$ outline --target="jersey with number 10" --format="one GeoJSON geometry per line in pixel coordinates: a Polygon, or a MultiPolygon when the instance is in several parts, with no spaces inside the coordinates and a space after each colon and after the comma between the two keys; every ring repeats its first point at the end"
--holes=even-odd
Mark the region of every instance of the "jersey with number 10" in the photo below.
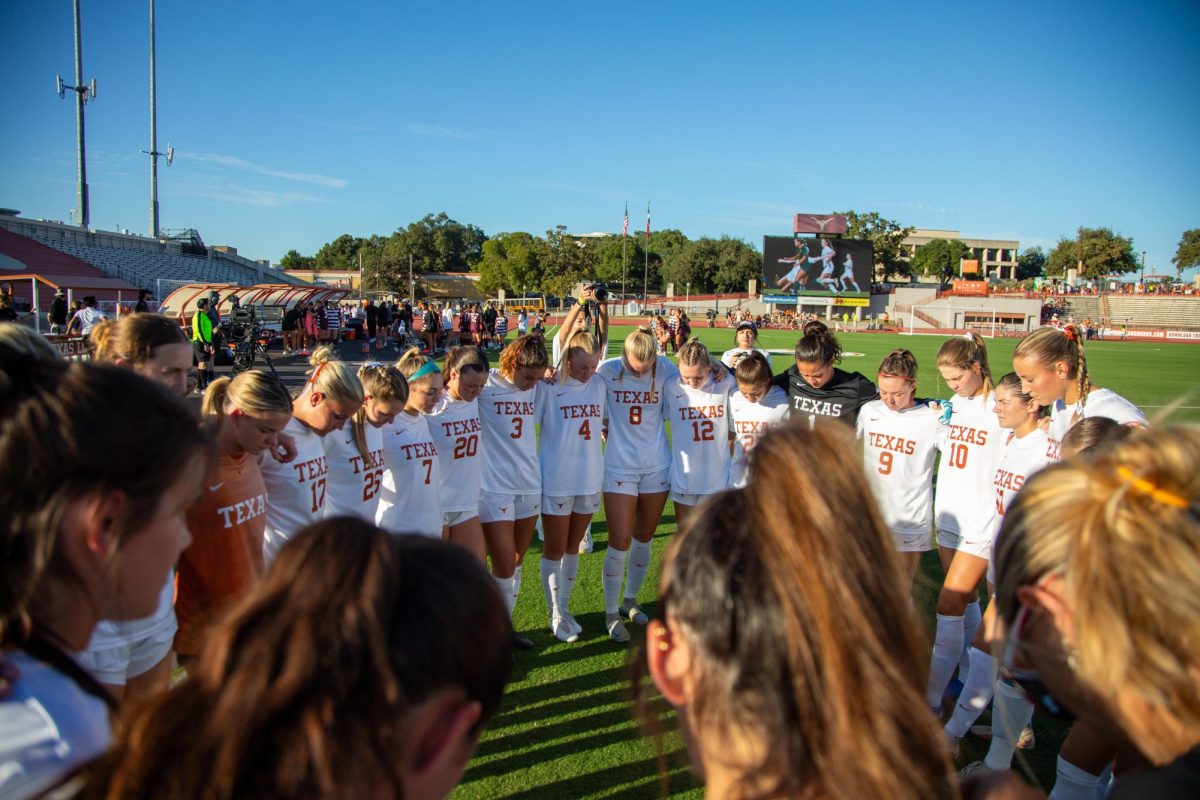
{"type": "Polygon", "coordinates": [[[594,494],[601,491],[603,480],[603,460],[601,446],[601,434],[606,402],[605,382],[598,374],[592,374],[586,384],[569,378],[563,383],[538,383],[537,411],[540,424],[540,457],[542,473],[542,493],[546,496],[577,496],[594,494]]]}
{"type": "Polygon", "coordinates": [[[892,531],[900,535],[929,534],[933,519],[933,493],[932,480],[939,440],[943,434],[939,412],[922,403],[901,411],[894,411],[878,399],[865,404],[860,411],[857,423],[857,434],[863,441],[864,466],[875,497],[885,522],[892,531]]]}
{"type": "Polygon", "coordinates": [[[267,454],[261,457],[260,466],[268,497],[268,504],[264,534],[264,561],[269,565],[279,550],[302,528],[323,518],[327,490],[328,464],[321,436],[293,417],[282,430],[294,438],[298,455],[290,462],[283,465],[267,454]]]}
{"type": "Polygon", "coordinates": [[[541,478],[535,429],[537,385],[522,391],[497,369],[492,369],[478,400],[480,419],[483,429],[483,446],[486,456],[483,460],[481,487],[484,492],[504,494],[541,494],[541,478]]]}
{"type": "Polygon", "coordinates": [[[671,382],[664,388],[667,415],[672,427],[671,489],[678,494],[710,494],[720,491],[729,485],[731,458],[730,448],[731,418],[729,411],[729,395],[737,388],[733,375],[727,373],[720,381],[708,380],[702,388],[691,388],[679,378],[671,382]]]}
{"type": "Polygon", "coordinates": [[[955,396],[951,399],[952,411],[949,423],[944,427],[935,498],[935,522],[937,529],[960,534],[965,540],[982,541],[990,537],[991,510],[994,504],[992,482],[1009,432],[1002,428],[993,410],[995,395],[982,393],[974,398],[955,396]]]}
{"type": "Polygon", "coordinates": [[[383,428],[383,448],[385,468],[376,525],[396,533],[418,533],[435,537],[441,537],[442,521],[439,493],[441,482],[437,447],[430,432],[426,416],[401,412],[393,422],[383,428]]]}
{"type": "Polygon", "coordinates": [[[597,372],[607,385],[608,432],[604,455],[604,472],[620,477],[635,478],[664,469],[670,458],[663,417],[663,387],[677,379],[678,369],[666,358],[658,355],[655,367],[641,375],[634,375],[625,365],[622,357],[608,360],[600,364],[597,372]]]}
{"type": "Polygon", "coordinates": [[[367,448],[367,458],[362,457],[355,439],[352,424],[347,424],[341,431],[334,431],[324,437],[325,452],[329,467],[324,517],[351,515],[373,522],[377,512],[384,468],[382,447],[383,431],[364,420],[364,431],[367,448]]]}
{"type": "Polygon", "coordinates": [[[477,399],[468,401],[453,398],[448,393],[443,395],[434,408],[426,417],[439,455],[442,477],[440,501],[442,512],[457,512],[477,510],[480,495],[483,454],[481,446],[482,429],[477,399]]]}

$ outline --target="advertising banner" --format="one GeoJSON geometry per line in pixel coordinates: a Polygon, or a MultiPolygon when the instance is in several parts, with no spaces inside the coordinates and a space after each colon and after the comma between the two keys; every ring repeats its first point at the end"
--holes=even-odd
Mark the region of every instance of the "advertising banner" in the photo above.
{"type": "Polygon", "coordinates": [[[873,260],[873,244],[869,241],[863,240],[828,238],[780,237],[767,236],[763,242],[763,281],[764,293],[782,293],[800,297],[813,296],[869,297],[873,260]]]}

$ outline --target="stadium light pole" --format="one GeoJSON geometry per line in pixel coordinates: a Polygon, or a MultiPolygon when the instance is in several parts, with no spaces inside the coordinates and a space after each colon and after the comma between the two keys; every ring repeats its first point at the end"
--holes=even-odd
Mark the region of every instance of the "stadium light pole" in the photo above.
{"type": "Polygon", "coordinates": [[[160,236],[158,195],[157,188],[157,158],[165,155],[168,167],[172,164],[174,151],[169,144],[165,152],[157,152],[156,90],[155,0],[149,0],[149,68],[150,122],[150,149],[142,151],[150,156],[150,235],[156,239],[160,236]]]}
{"type": "Polygon", "coordinates": [[[89,227],[90,219],[89,196],[86,176],[85,127],[84,106],[88,99],[94,100],[96,96],[96,82],[94,78],[86,86],[83,81],[80,0],[74,0],[75,85],[64,85],[61,75],[56,75],[56,86],[60,99],[64,98],[66,89],[76,93],[78,178],[77,183],[77,222],[84,228],[89,227]]]}
{"type": "Polygon", "coordinates": [[[1140,283],[1144,284],[1145,258],[1146,253],[1143,250],[1141,253],[1141,264],[1139,282],[1140,283]]]}

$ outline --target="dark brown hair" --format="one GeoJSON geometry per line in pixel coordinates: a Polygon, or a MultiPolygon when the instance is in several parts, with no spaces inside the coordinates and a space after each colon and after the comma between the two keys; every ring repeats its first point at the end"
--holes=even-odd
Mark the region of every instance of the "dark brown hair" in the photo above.
{"type": "Polygon", "coordinates": [[[110,753],[88,771],[82,798],[237,797],[305,798],[378,796],[383,785],[397,798],[404,797],[398,754],[403,751],[405,713],[440,690],[456,689],[483,707],[479,729],[497,712],[510,665],[510,624],[502,598],[481,564],[461,547],[423,536],[390,534],[356,518],[342,516],[307,527],[282,549],[264,580],[210,632],[204,654],[189,679],[134,711],[110,753]]]}
{"type": "Polygon", "coordinates": [[[447,374],[452,371],[459,373],[478,372],[487,373],[489,368],[488,359],[481,349],[472,345],[454,347],[449,350],[446,356],[444,364],[444,370],[447,374]]]}
{"type": "Polygon", "coordinates": [[[904,378],[915,384],[918,372],[918,366],[915,356],[909,351],[903,348],[894,350],[886,355],[878,368],[878,377],[887,377],[904,378]]]}
{"type": "Polygon", "coordinates": [[[738,362],[734,372],[737,383],[755,386],[759,386],[770,383],[773,377],[771,370],[762,354],[757,351],[753,351],[744,355],[738,362]]]}
{"type": "Polygon", "coordinates": [[[842,351],[840,344],[824,324],[818,321],[812,320],[804,325],[803,334],[796,344],[794,357],[797,362],[827,365],[837,364],[841,361],[842,351]]]}
{"type": "Polygon", "coordinates": [[[1087,417],[1076,422],[1062,438],[1061,447],[1062,452],[1071,451],[1075,454],[1096,451],[1116,444],[1126,439],[1134,429],[1130,426],[1123,425],[1108,417],[1087,417]]]}

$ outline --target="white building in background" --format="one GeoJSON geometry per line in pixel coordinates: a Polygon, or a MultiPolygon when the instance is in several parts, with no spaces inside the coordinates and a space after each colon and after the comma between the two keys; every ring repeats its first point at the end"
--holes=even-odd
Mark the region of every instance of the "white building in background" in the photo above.
{"type": "Polygon", "coordinates": [[[901,242],[902,258],[910,260],[919,247],[937,239],[960,240],[971,250],[973,257],[979,261],[981,277],[993,276],[998,279],[1015,278],[1020,241],[963,237],[958,230],[916,229],[901,242]]]}

